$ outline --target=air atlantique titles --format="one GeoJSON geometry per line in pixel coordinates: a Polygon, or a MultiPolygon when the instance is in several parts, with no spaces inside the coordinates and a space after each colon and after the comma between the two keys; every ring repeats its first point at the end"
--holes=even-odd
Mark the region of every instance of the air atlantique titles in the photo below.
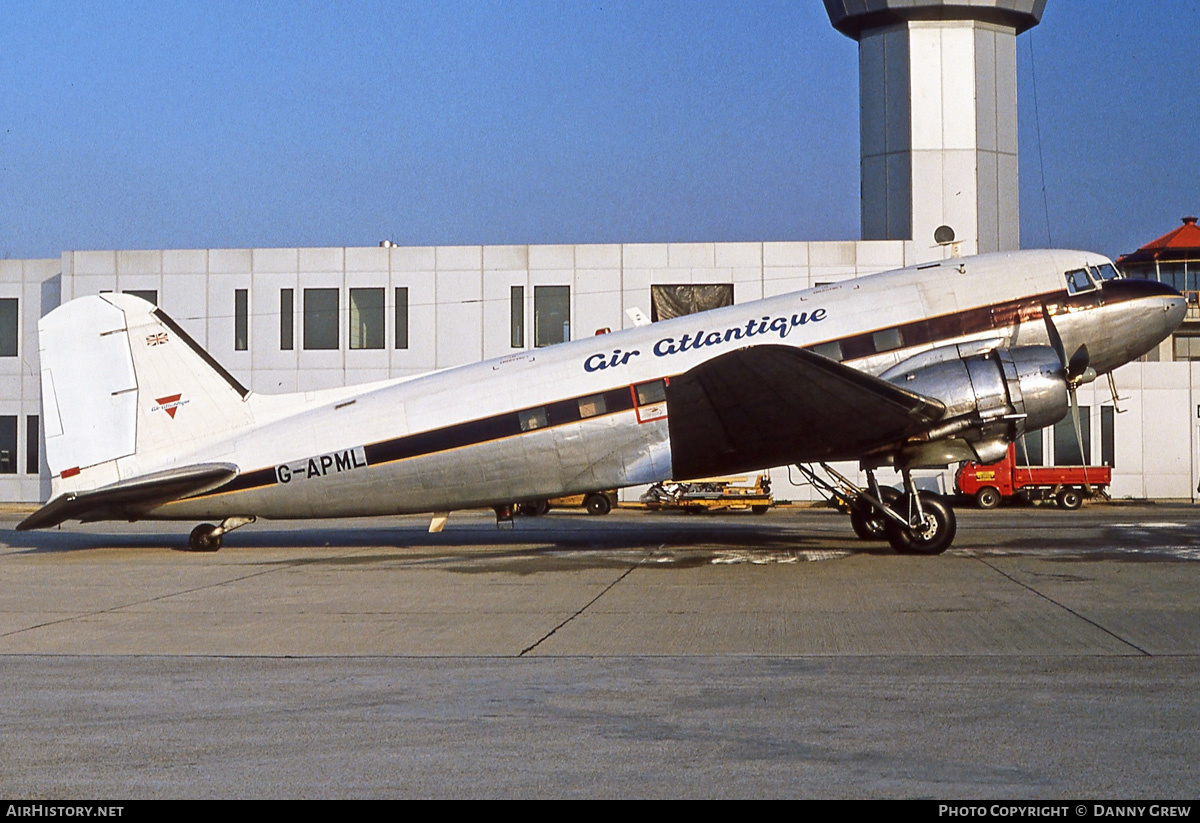
{"type": "MultiPolygon", "coordinates": [[[[810,313],[802,312],[794,314],[789,318],[764,316],[759,319],[751,319],[743,326],[732,327],[721,331],[706,332],[702,329],[694,334],[684,334],[678,338],[668,337],[657,340],[651,351],[657,358],[761,335],[777,335],[781,339],[786,338],[795,327],[824,320],[828,314],[824,308],[817,308],[810,313]]],[[[585,371],[594,372],[625,364],[633,357],[638,356],[642,353],[636,350],[624,352],[618,349],[611,353],[597,353],[586,358],[583,365],[585,371]]]]}

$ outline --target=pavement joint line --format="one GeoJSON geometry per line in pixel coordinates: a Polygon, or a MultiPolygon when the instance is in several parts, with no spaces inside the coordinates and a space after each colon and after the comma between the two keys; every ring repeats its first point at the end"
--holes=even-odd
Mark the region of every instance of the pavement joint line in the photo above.
{"type": "MultiPolygon", "coordinates": [[[[164,600],[177,596],[201,591],[251,579],[271,573],[290,570],[297,567],[317,562],[323,558],[301,558],[284,564],[274,564],[254,572],[222,580],[162,594],[109,607],[76,614],[0,633],[0,638],[7,638],[22,633],[98,615],[116,612],[128,608],[164,600]]],[[[361,549],[356,547],[343,553],[352,554],[361,549]]]]}
{"type": "MultiPolygon", "coordinates": [[[[627,569],[594,597],[574,613],[569,616],[543,636],[517,654],[518,658],[525,656],[551,637],[558,631],[583,613],[635,570],[644,564],[651,555],[652,551],[648,549],[638,561],[627,569]]],[[[658,547],[657,552],[665,548],[665,544],[658,547]]]]}
{"type": "Polygon", "coordinates": [[[981,563],[1012,582],[1090,625],[1113,638],[1119,642],[1128,646],[1144,656],[1151,657],[1155,655],[1117,634],[1113,631],[1064,604],[1045,594],[1028,584],[1005,572],[983,558],[976,554],[975,559],[981,563]]]}

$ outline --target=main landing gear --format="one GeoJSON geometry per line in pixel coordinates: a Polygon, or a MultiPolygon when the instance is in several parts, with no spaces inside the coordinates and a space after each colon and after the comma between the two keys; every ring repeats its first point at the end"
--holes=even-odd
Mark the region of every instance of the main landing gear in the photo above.
{"type": "Polygon", "coordinates": [[[223,541],[223,535],[233,530],[257,521],[255,516],[235,516],[224,519],[220,525],[202,524],[193,529],[189,537],[189,549],[194,552],[215,552],[221,548],[223,541]]]}
{"type": "Polygon", "coordinates": [[[918,491],[909,470],[902,470],[904,491],[879,486],[873,470],[867,470],[868,488],[860,487],[826,464],[819,464],[830,479],[819,476],[810,466],[797,466],[802,475],[821,493],[850,515],[852,527],[859,538],[865,540],[885,540],[900,554],[932,555],[941,554],[952,544],[956,531],[956,517],[948,501],[943,496],[929,492],[918,491]]]}

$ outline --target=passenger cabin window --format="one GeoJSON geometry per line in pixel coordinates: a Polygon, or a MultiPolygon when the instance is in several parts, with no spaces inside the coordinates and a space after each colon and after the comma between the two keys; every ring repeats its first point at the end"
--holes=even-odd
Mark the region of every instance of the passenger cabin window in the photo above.
{"type": "Polygon", "coordinates": [[[844,356],[843,355],[840,341],[831,341],[820,344],[808,348],[809,351],[840,363],[844,356]]]}
{"type": "Polygon", "coordinates": [[[1095,285],[1090,278],[1086,269],[1079,269],[1066,272],[1066,279],[1069,293],[1074,294],[1091,290],[1095,288],[1095,285]]]}
{"type": "Polygon", "coordinates": [[[637,404],[639,407],[659,403],[665,400],[665,380],[657,380],[637,385],[635,389],[637,404]]]}
{"type": "Polygon", "coordinates": [[[603,395],[598,394],[586,397],[580,398],[578,402],[580,417],[584,419],[605,414],[607,410],[607,405],[603,395]]]}
{"type": "Polygon", "coordinates": [[[545,408],[539,407],[540,408],[531,409],[518,412],[520,423],[520,427],[522,431],[530,431],[536,429],[545,428],[547,424],[547,414],[545,408]]]}
{"type": "Polygon", "coordinates": [[[876,332],[872,336],[876,352],[884,352],[901,348],[902,344],[900,331],[897,327],[876,332]]]}

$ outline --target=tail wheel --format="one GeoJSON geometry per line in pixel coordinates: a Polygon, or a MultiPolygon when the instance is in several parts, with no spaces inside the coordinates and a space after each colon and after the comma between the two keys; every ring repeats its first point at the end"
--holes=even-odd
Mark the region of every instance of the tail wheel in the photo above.
{"type": "Polygon", "coordinates": [[[222,535],[213,535],[217,527],[211,524],[201,524],[191,531],[189,538],[189,545],[192,552],[214,552],[220,549],[222,545],[222,535]]]}
{"type": "MultiPolygon", "coordinates": [[[[886,521],[887,540],[899,554],[935,555],[941,554],[952,544],[956,531],[956,518],[952,509],[940,495],[921,491],[920,498],[924,521],[919,527],[902,526],[890,520],[886,521]]],[[[901,496],[894,509],[904,517],[908,510],[907,496],[901,496]]]]}
{"type": "MultiPolygon", "coordinates": [[[[853,508],[850,514],[852,528],[860,539],[867,541],[886,540],[885,522],[888,519],[869,504],[863,503],[860,508],[853,508]]],[[[895,508],[894,504],[900,497],[900,492],[890,487],[880,487],[880,500],[890,508],[895,508]]]]}
{"type": "Polygon", "coordinates": [[[979,489],[975,496],[977,506],[982,509],[991,509],[995,508],[999,505],[1001,498],[1000,493],[994,487],[986,486],[979,489]]]}
{"type": "Polygon", "coordinates": [[[611,502],[606,494],[595,493],[590,495],[585,499],[584,504],[589,515],[605,515],[609,513],[611,509],[611,502]]]}
{"type": "Polygon", "coordinates": [[[1081,493],[1078,489],[1068,488],[1060,491],[1056,499],[1058,506],[1066,510],[1075,510],[1081,508],[1083,501],[1083,497],[1081,493]]]}

